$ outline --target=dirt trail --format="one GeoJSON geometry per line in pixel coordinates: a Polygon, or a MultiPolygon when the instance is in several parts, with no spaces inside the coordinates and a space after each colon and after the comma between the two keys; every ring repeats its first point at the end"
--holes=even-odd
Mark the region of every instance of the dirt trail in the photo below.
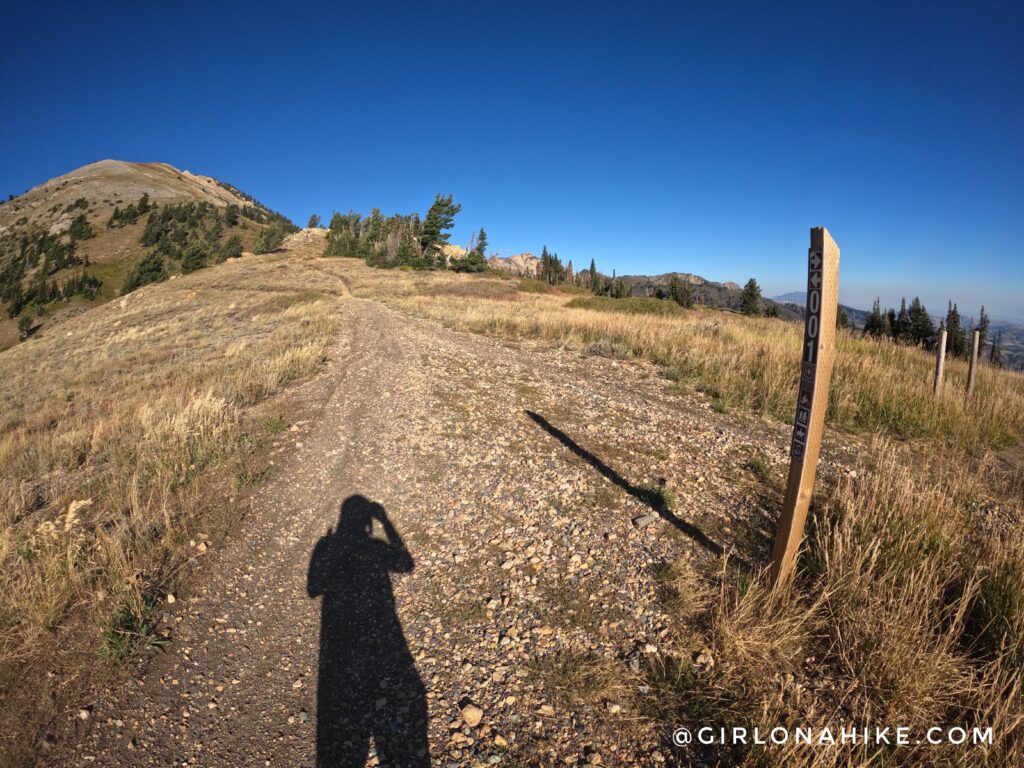
{"type": "Polygon", "coordinates": [[[135,682],[97,695],[90,717],[81,723],[78,748],[57,765],[315,766],[319,704],[322,765],[377,763],[368,736],[386,764],[419,765],[428,757],[436,765],[549,764],[600,759],[606,765],[675,763],[667,732],[639,716],[643,671],[657,654],[690,653],[677,606],[666,602],[658,573],[679,560],[701,570],[715,565],[715,549],[741,542],[743,558],[763,558],[771,514],[741,470],[751,450],[764,451],[770,462],[784,462],[786,430],[756,423],[743,425],[671,390],[651,367],[463,334],[394,312],[375,302],[349,297],[340,302],[341,329],[322,374],[289,393],[302,418],[279,438],[270,477],[255,495],[240,536],[215,554],[196,591],[173,604],[173,641],[150,658],[135,682]],[[636,489],[665,477],[677,495],[671,515],[655,516],[636,489]],[[572,690],[567,668],[598,675],[594,684],[572,690]],[[460,711],[468,699],[483,712],[478,724],[473,710],[460,711]]]}

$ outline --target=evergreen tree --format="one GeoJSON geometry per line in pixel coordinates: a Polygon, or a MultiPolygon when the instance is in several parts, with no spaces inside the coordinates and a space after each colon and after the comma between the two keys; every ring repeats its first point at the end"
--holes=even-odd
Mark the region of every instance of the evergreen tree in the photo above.
{"type": "Polygon", "coordinates": [[[258,242],[256,252],[261,254],[273,252],[282,246],[285,235],[285,231],[283,226],[277,221],[272,221],[263,231],[258,242]]]}
{"type": "Polygon", "coordinates": [[[882,313],[880,305],[880,300],[876,298],[871,311],[865,321],[864,334],[876,338],[880,338],[885,332],[885,319],[882,313]]]}
{"type": "Polygon", "coordinates": [[[1004,364],[1004,359],[1002,351],[1001,336],[1001,332],[997,332],[992,342],[989,359],[992,365],[999,368],[1002,368],[1004,364]]]}
{"type": "Polygon", "coordinates": [[[947,352],[952,356],[964,358],[967,356],[967,341],[956,303],[950,302],[945,321],[945,327],[947,331],[947,352]]]}
{"type": "Polygon", "coordinates": [[[3,297],[9,301],[8,314],[10,318],[16,317],[28,301],[25,295],[19,279],[18,282],[6,287],[4,292],[3,297]]]}
{"type": "Polygon", "coordinates": [[[306,227],[309,228],[319,228],[321,221],[319,215],[314,212],[309,218],[306,227]]]}
{"type": "Polygon", "coordinates": [[[224,244],[220,250],[220,262],[230,258],[237,258],[241,256],[243,248],[242,241],[238,235],[232,235],[224,244]]]}
{"type": "Polygon", "coordinates": [[[912,343],[912,332],[911,315],[907,308],[905,297],[901,299],[901,307],[898,314],[892,322],[894,339],[902,343],[912,343]]]}
{"type": "Polygon", "coordinates": [[[836,324],[838,329],[848,329],[850,324],[849,316],[845,309],[840,305],[837,309],[836,324]]]}
{"type": "Polygon", "coordinates": [[[609,286],[609,294],[611,298],[619,299],[628,298],[631,294],[630,288],[620,279],[614,277],[609,286]]]}
{"type": "Polygon", "coordinates": [[[889,308],[885,314],[885,331],[886,335],[890,336],[893,340],[897,340],[897,332],[896,328],[897,324],[897,315],[895,309],[889,308]]]}
{"type": "Polygon", "coordinates": [[[470,246],[463,257],[459,259],[452,259],[448,267],[454,271],[459,272],[479,273],[486,271],[487,266],[485,256],[487,244],[487,238],[485,230],[481,228],[479,232],[470,243],[470,246]]]}
{"type": "Polygon", "coordinates": [[[80,214],[73,219],[68,231],[68,233],[72,241],[77,241],[84,240],[94,237],[94,230],[84,214],[80,214]]]}
{"type": "Polygon", "coordinates": [[[468,252],[460,259],[451,259],[450,268],[455,272],[478,273],[485,272],[487,268],[486,259],[475,249],[468,252]]]}
{"type": "Polygon", "coordinates": [[[240,212],[239,206],[235,204],[229,204],[224,211],[224,221],[226,225],[230,227],[237,226],[240,212]]]}
{"type": "Polygon", "coordinates": [[[406,265],[418,268],[432,268],[436,265],[434,252],[424,252],[418,239],[420,220],[417,214],[384,217],[376,208],[367,218],[351,211],[345,215],[334,211],[328,230],[324,256],[344,256],[362,258],[369,264],[380,267],[390,267],[406,265]]]}
{"type": "Polygon", "coordinates": [[[33,324],[33,318],[27,314],[18,319],[19,340],[24,341],[29,337],[33,324]]]}
{"type": "Polygon", "coordinates": [[[595,260],[592,258],[589,270],[589,287],[592,293],[599,293],[598,274],[596,268],[595,260]]]}
{"type": "Polygon", "coordinates": [[[150,251],[129,271],[123,284],[121,290],[122,295],[129,293],[146,284],[163,281],[169,276],[162,256],[157,251],[150,251]]]}
{"type": "Polygon", "coordinates": [[[434,252],[439,250],[442,245],[447,244],[450,234],[446,231],[452,228],[455,215],[461,211],[461,204],[454,204],[452,195],[445,196],[437,194],[423,222],[420,232],[420,242],[422,250],[432,261],[434,257],[434,252]]]}
{"type": "Polygon", "coordinates": [[[206,266],[209,254],[206,244],[201,241],[196,240],[186,248],[181,261],[181,268],[183,273],[190,273],[206,266]]]}
{"type": "Polygon", "coordinates": [[[693,304],[693,296],[692,287],[689,282],[684,280],[678,275],[673,275],[669,284],[669,298],[678,304],[688,309],[692,308],[693,304]]]}
{"type": "Polygon", "coordinates": [[[932,346],[935,335],[935,326],[926,309],[918,297],[914,297],[909,311],[910,327],[910,336],[912,343],[928,348],[932,346]]]}
{"type": "Polygon", "coordinates": [[[566,279],[566,271],[557,255],[549,252],[545,245],[543,248],[539,268],[539,273],[538,278],[552,285],[558,285],[564,283],[566,279]]]}
{"type": "Polygon", "coordinates": [[[136,207],[137,214],[143,214],[148,212],[153,207],[150,203],[150,199],[148,193],[143,193],[136,207]]]}
{"type": "Polygon", "coordinates": [[[984,350],[986,344],[989,336],[991,321],[985,310],[984,306],[982,306],[980,311],[979,320],[977,328],[979,332],[979,350],[984,350]]]}
{"type": "Polygon", "coordinates": [[[754,278],[750,278],[743,289],[741,297],[740,310],[743,314],[755,316],[760,314],[761,289],[754,278]]]}

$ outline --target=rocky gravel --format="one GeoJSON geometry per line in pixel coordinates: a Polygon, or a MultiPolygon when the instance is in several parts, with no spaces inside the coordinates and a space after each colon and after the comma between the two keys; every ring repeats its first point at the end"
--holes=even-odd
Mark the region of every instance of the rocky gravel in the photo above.
{"type": "Polygon", "coordinates": [[[234,541],[204,554],[210,563],[193,591],[163,605],[167,644],[143,661],[127,684],[99,692],[72,712],[78,747],[54,757],[54,765],[153,766],[300,766],[321,765],[653,765],[686,763],[669,743],[670,728],[646,716],[644,670],[665,654],[699,652],[660,576],[670,567],[691,568],[697,583],[720,570],[724,556],[736,567],[762,566],[769,551],[789,436],[786,426],[716,412],[706,400],[679,393],[652,365],[588,356],[533,342],[508,342],[456,332],[361,299],[342,300],[342,327],[322,374],[288,393],[299,419],[276,438],[269,477],[251,498],[251,509],[234,541]]]}

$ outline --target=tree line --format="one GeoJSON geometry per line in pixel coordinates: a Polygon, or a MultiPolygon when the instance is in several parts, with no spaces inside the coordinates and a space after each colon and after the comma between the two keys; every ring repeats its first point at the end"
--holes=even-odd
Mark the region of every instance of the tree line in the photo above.
{"type": "MultiPolygon", "coordinates": [[[[474,236],[466,252],[460,257],[451,256],[446,250],[455,218],[462,206],[454,201],[452,195],[438,194],[423,219],[418,213],[385,216],[375,207],[366,217],[352,211],[346,214],[334,212],[330,221],[324,255],[361,258],[373,267],[407,267],[417,269],[449,269],[461,272],[482,272],[486,270],[487,235],[483,228],[474,236]]],[[[318,218],[310,217],[311,226],[319,223],[318,218]]]]}
{"type": "Polygon", "coordinates": [[[270,252],[280,247],[286,235],[299,229],[293,224],[279,215],[268,215],[266,211],[255,206],[231,204],[221,208],[207,201],[193,201],[165,205],[158,208],[152,204],[144,209],[150,211],[139,242],[150,250],[128,271],[120,292],[126,294],[144,285],[165,280],[170,274],[169,265],[177,262],[182,273],[190,273],[214,263],[241,256],[243,245],[237,232],[224,239],[225,228],[239,226],[241,217],[266,224],[260,235],[256,249],[260,253],[270,252]]]}
{"type": "Polygon", "coordinates": [[[899,312],[892,308],[882,309],[880,300],[876,299],[864,325],[864,335],[873,338],[887,338],[896,343],[920,346],[929,350],[934,349],[943,330],[947,333],[946,353],[951,356],[966,359],[970,353],[970,336],[975,329],[979,332],[979,357],[987,354],[989,361],[998,366],[1003,365],[1002,341],[999,333],[990,339],[991,322],[985,308],[981,307],[976,326],[972,317],[965,326],[956,303],[949,301],[945,318],[941,318],[937,328],[920,299],[915,296],[909,308],[904,297],[899,312]]]}
{"type": "MultiPolygon", "coordinates": [[[[8,303],[8,315],[12,318],[18,316],[26,306],[32,305],[39,308],[52,301],[70,298],[78,293],[92,299],[96,293],[92,282],[79,275],[59,286],[53,276],[60,271],[78,267],[87,268],[88,260],[76,254],[78,243],[94,236],[94,231],[84,214],[78,214],[63,233],[52,234],[39,224],[35,224],[20,234],[7,237],[3,244],[10,255],[0,270],[0,299],[8,303]],[[32,276],[26,286],[25,281],[30,272],[32,276]]],[[[81,206],[73,203],[65,209],[69,212],[81,206]]]]}
{"type": "MultiPolygon", "coordinates": [[[[128,226],[147,216],[139,241],[148,250],[129,271],[121,287],[122,295],[146,284],[167,279],[175,262],[185,274],[242,254],[242,239],[234,232],[225,238],[225,228],[240,226],[242,217],[265,225],[257,243],[259,253],[278,249],[287,233],[298,230],[290,221],[255,202],[221,208],[206,201],[195,201],[159,206],[144,193],[138,201],[123,208],[116,206],[105,224],[108,230],[128,226]]],[[[63,232],[53,234],[37,223],[19,232],[6,234],[0,241],[0,248],[7,257],[0,268],[0,300],[6,302],[8,315],[14,319],[30,308],[38,315],[51,303],[79,296],[94,300],[102,286],[100,279],[89,273],[89,259],[77,254],[77,244],[95,236],[95,228],[84,213],[77,213],[63,232]],[[59,283],[57,273],[76,270],[59,283]]],[[[81,198],[64,207],[62,213],[69,213],[88,208],[88,202],[81,198]]],[[[32,318],[25,314],[19,323],[22,338],[26,337],[33,324],[32,318]]]]}
{"type": "Polygon", "coordinates": [[[144,193],[140,198],[137,204],[129,204],[123,211],[119,206],[115,206],[115,208],[107,222],[107,229],[117,228],[134,224],[138,218],[151,210],[155,205],[151,204],[148,193],[144,193]]]}

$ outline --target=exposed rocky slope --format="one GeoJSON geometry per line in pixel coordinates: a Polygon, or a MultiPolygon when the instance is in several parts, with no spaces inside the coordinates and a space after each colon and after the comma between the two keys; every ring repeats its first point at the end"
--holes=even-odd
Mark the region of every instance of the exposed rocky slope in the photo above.
{"type": "Polygon", "coordinates": [[[487,263],[490,268],[506,271],[513,275],[536,278],[540,269],[540,259],[533,254],[528,252],[506,257],[492,256],[488,258],[487,263]]]}

